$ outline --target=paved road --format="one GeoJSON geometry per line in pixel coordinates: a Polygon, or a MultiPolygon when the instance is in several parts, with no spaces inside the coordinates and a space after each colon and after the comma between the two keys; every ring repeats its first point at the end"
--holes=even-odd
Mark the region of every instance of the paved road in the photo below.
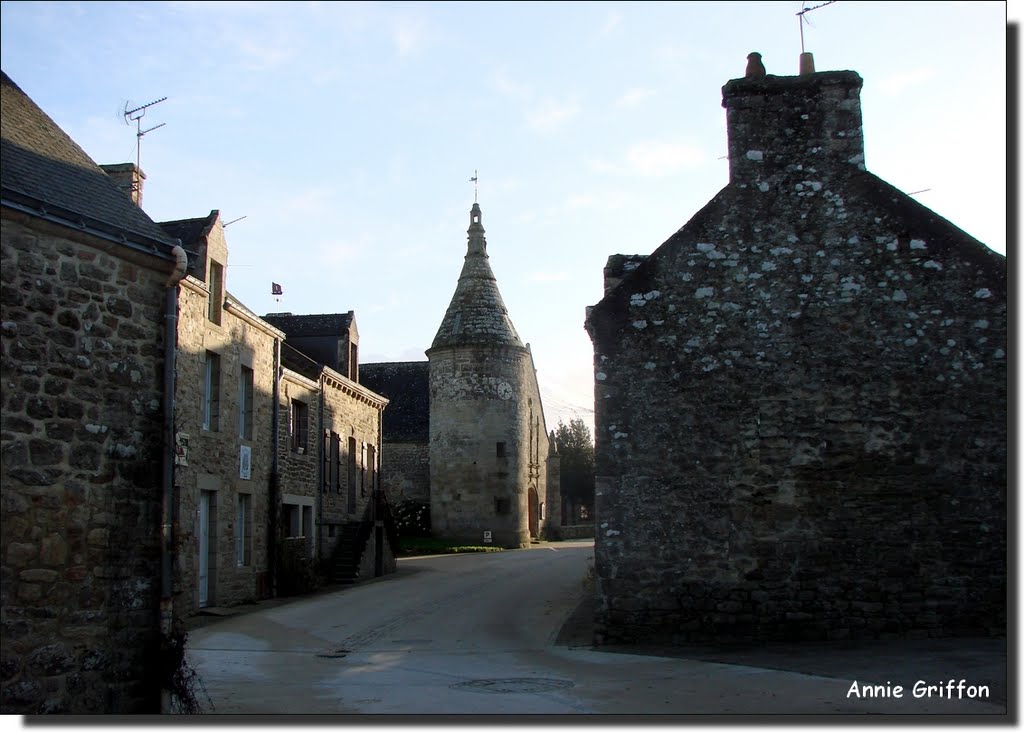
{"type": "MultiPolygon", "coordinates": [[[[584,578],[593,556],[592,541],[554,543],[519,551],[400,560],[397,574],[371,582],[217,620],[192,630],[188,654],[203,679],[217,713],[274,714],[532,714],[1003,713],[1003,707],[968,699],[913,699],[909,686],[901,699],[848,699],[851,680],[749,664],[607,652],[555,644],[559,631],[584,594],[584,578]]],[[[859,683],[884,684],[886,679],[861,679],[859,683]]]]}

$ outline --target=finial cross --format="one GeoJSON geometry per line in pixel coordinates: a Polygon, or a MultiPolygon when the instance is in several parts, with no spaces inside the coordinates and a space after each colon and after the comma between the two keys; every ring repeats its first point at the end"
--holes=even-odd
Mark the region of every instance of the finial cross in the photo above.
{"type": "Polygon", "coordinates": [[[478,172],[476,169],[474,172],[474,176],[468,180],[474,183],[474,203],[477,203],[478,193],[478,172]]]}

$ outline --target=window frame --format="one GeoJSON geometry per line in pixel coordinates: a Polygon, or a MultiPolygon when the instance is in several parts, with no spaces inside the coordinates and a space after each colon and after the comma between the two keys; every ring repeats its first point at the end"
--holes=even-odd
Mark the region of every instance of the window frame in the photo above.
{"type": "Polygon", "coordinates": [[[221,360],[219,354],[207,350],[204,357],[203,374],[202,417],[202,429],[211,432],[219,432],[221,360]]]}
{"type": "Polygon", "coordinates": [[[254,369],[241,364],[239,379],[239,438],[248,441],[252,441],[253,437],[254,407],[254,369]]]}
{"type": "Polygon", "coordinates": [[[309,408],[307,403],[299,399],[292,398],[289,409],[289,442],[291,451],[301,454],[308,454],[308,436],[309,408]]]}

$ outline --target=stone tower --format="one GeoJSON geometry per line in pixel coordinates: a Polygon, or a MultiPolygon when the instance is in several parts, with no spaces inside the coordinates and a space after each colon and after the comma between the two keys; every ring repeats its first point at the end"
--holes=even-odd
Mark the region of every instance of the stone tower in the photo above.
{"type": "Polygon", "coordinates": [[[431,526],[434,536],[483,543],[488,535],[493,545],[508,548],[527,547],[543,510],[536,497],[546,495],[547,440],[531,352],[519,337],[508,315],[489,262],[479,204],[474,203],[471,210],[467,252],[456,290],[427,355],[429,361],[431,526]]]}

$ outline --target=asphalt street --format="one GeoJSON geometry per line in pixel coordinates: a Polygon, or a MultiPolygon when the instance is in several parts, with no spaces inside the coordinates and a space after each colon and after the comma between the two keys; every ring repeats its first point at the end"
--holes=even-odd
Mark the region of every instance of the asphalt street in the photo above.
{"type": "Polygon", "coordinates": [[[772,646],[741,648],[592,648],[589,643],[588,570],[593,562],[593,541],[551,542],[519,551],[402,559],[394,575],[301,598],[271,601],[196,620],[190,632],[189,660],[200,674],[216,714],[536,715],[620,714],[631,715],[897,714],[989,715],[1006,713],[1006,644],[998,639],[772,646]],[[918,681],[943,691],[920,697],[913,691],[918,681]],[[967,687],[988,687],[988,698],[969,699],[967,687]],[[866,685],[883,695],[864,696],[866,685]]]}

